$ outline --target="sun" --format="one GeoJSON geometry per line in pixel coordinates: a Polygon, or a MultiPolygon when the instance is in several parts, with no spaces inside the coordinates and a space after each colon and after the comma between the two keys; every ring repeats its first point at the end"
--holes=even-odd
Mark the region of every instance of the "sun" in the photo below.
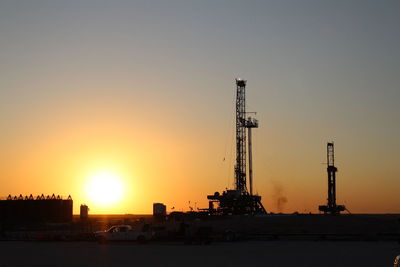
{"type": "Polygon", "coordinates": [[[94,204],[103,207],[107,207],[116,204],[121,201],[124,191],[124,187],[120,176],[116,173],[109,171],[99,171],[90,175],[85,189],[88,199],[94,204]]]}

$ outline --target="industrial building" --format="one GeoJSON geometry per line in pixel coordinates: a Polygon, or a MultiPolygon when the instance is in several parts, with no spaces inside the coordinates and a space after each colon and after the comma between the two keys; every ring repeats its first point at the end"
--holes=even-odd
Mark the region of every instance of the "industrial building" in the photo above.
{"type": "Polygon", "coordinates": [[[21,195],[12,197],[10,194],[5,200],[0,200],[0,222],[3,224],[10,224],[8,223],[17,224],[42,223],[65,223],[72,222],[73,208],[73,201],[70,195],[66,200],[59,196],[54,195],[50,196],[39,195],[36,197],[31,196],[23,196],[21,195]]]}

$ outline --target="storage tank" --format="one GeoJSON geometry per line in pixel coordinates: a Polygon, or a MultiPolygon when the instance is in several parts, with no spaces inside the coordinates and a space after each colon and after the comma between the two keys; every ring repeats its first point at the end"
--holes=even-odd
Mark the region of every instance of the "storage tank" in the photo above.
{"type": "Polygon", "coordinates": [[[83,220],[87,220],[88,218],[88,213],[89,209],[88,206],[83,204],[83,205],[80,206],[80,219],[83,220]]]}

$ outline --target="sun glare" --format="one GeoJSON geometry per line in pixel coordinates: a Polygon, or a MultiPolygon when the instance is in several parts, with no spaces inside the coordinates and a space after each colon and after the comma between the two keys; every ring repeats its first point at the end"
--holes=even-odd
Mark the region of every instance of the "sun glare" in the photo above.
{"type": "Polygon", "coordinates": [[[92,174],[89,179],[86,185],[86,194],[90,201],[96,205],[105,207],[110,206],[117,203],[122,199],[123,195],[123,186],[121,178],[118,174],[108,171],[101,171],[92,174]]]}

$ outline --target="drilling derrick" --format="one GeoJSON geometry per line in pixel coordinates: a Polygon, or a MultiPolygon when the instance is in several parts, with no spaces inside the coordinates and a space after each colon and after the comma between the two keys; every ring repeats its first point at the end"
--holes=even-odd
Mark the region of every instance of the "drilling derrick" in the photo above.
{"type": "Polygon", "coordinates": [[[331,143],[327,143],[327,162],[328,184],[328,194],[327,205],[325,205],[319,206],[319,210],[325,213],[336,214],[338,214],[346,209],[344,205],[337,205],[336,202],[336,175],[337,169],[334,164],[334,145],[332,141],[331,143]]]}
{"type": "Polygon", "coordinates": [[[234,171],[235,175],[235,190],[227,190],[220,194],[217,192],[213,195],[206,196],[209,200],[209,212],[212,214],[265,214],[266,212],[261,202],[261,196],[253,194],[253,181],[252,158],[252,137],[251,128],[258,128],[258,121],[255,119],[247,116],[245,101],[245,96],[246,80],[236,79],[236,162],[234,171]],[[249,181],[250,193],[247,188],[247,181],[246,177],[247,173],[246,169],[247,165],[246,157],[247,153],[246,149],[248,145],[249,160],[248,164],[249,170],[249,181]],[[248,132],[248,144],[246,144],[246,128],[248,132]],[[218,207],[214,208],[214,204],[218,204],[218,207]]]}
{"type": "Polygon", "coordinates": [[[245,92],[246,80],[236,80],[237,89],[236,102],[236,155],[235,176],[235,180],[236,190],[243,194],[247,193],[246,182],[246,121],[245,96],[245,92]]]}

